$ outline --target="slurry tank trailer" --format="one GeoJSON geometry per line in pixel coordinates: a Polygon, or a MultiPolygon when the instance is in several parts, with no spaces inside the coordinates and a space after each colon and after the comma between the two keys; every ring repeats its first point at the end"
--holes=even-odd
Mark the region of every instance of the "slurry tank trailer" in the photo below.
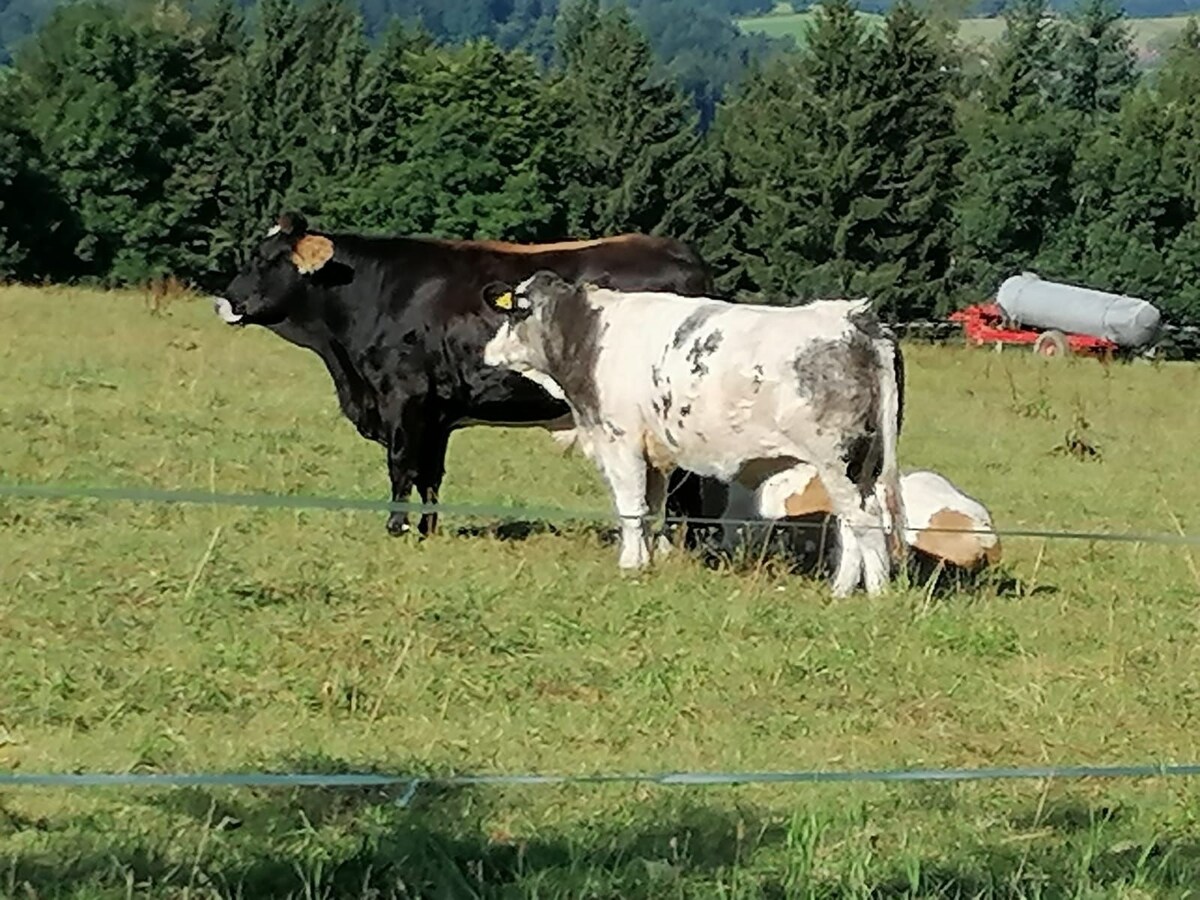
{"type": "Polygon", "coordinates": [[[1035,353],[1050,357],[1078,353],[1110,354],[1120,349],[1137,350],[1151,345],[1161,334],[1161,315],[1153,305],[1137,298],[1044,280],[1035,274],[1026,272],[1006,279],[997,291],[995,303],[979,304],[951,314],[951,320],[962,323],[967,342],[978,345],[1031,344],[1035,353]]]}

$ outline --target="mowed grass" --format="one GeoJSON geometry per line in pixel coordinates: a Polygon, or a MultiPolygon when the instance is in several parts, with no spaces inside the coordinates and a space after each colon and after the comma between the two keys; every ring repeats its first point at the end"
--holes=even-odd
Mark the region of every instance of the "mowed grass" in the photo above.
{"type": "MultiPolygon", "coordinates": [[[[748,32],[758,32],[774,38],[792,37],[800,47],[805,44],[814,13],[810,10],[797,13],[782,7],[771,14],[737,20],[738,26],[748,32]]],[[[1161,17],[1135,18],[1128,20],[1134,47],[1140,53],[1164,49],[1173,37],[1181,31],[1189,19],[1186,15],[1161,17]]],[[[1005,25],[1002,17],[986,18],[964,18],[959,20],[958,34],[961,41],[968,46],[990,46],[1002,36],[1005,25]]],[[[860,12],[860,16],[873,28],[882,29],[884,17],[875,13],[860,12]]]]}
{"type": "MultiPolygon", "coordinates": [[[[448,518],[442,535],[423,543],[387,537],[382,514],[1,499],[0,520],[0,769],[22,771],[365,771],[443,773],[829,769],[1187,761],[1199,759],[1198,570],[1185,547],[1008,538],[1003,572],[976,591],[933,597],[919,586],[833,602],[824,586],[768,565],[716,570],[679,556],[636,578],[622,577],[602,528],[512,529],[448,518]]],[[[382,791],[20,789],[0,793],[0,894],[19,897],[1189,897],[1200,884],[1199,792],[1191,779],[682,788],[569,786],[422,792],[407,810],[382,791]]],[[[0,295],[0,482],[127,486],[386,498],[384,459],[343,420],[320,361],[263,331],[227,329],[198,298],[153,311],[138,294],[7,288],[0,295]]],[[[912,346],[903,463],[937,468],[990,505],[999,527],[1200,532],[1200,488],[1193,464],[1200,368],[1037,360],[1025,353],[912,346]],[[1071,437],[1099,448],[1098,460],[1057,452],[1071,437]]],[[[536,431],[474,429],[453,438],[444,501],[606,509],[608,501],[591,466],[536,431]]]]}

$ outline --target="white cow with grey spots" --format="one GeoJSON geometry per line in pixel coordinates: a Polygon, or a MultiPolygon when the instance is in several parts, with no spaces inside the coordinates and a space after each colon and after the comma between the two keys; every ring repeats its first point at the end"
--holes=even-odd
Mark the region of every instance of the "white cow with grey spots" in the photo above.
{"type": "Polygon", "coordinates": [[[838,518],[841,555],[832,590],[843,597],[864,581],[868,593],[880,593],[905,550],[893,523],[903,523],[896,456],[899,408],[899,347],[883,335],[867,301],[820,301],[794,308],[755,306],[667,293],[623,292],[567,282],[550,272],[540,272],[513,288],[496,284],[484,293],[507,318],[485,349],[484,361],[557,386],[574,414],[582,450],[600,467],[622,521],[619,567],[638,570],[651,560],[644,519],[662,511],[668,474],[677,466],[754,490],[767,478],[805,462],[817,469],[838,518]]]}

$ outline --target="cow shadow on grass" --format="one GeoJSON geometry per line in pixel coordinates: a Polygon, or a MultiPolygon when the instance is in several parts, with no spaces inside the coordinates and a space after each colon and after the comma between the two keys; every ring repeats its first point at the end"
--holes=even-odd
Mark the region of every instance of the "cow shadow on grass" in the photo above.
{"type": "MultiPolygon", "coordinates": [[[[837,557],[836,529],[825,521],[785,519],[767,532],[743,543],[733,553],[721,547],[719,531],[709,528],[695,531],[691,538],[693,545],[691,550],[707,567],[715,569],[725,568],[743,572],[762,569],[772,573],[803,577],[827,583],[833,579],[837,557]]],[[[958,567],[913,549],[909,553],[904,571],[897,575],[898,583],[942,602],[957,599],[1015,599],[1059,592],[1054,585],[1028,585],[1003,564],[973,571],[958,567]]]]}
{"type": "Polygon", "coordinates": [[[588,535],[606,546],[614,544],[618,541],[618,530],[614,527],[592,523],[570,523],[559,525],[541,520],[509,520],[495,523],[457,526],[451,531],[455,537],[468,539],[487,538],[508,542],[521,542],[536,536],[547,535],[564,538],[576,535],[588,535]]]}
{"type": "Polygon", "coordinates": [[[539,535],[561,536],[563,533],[561,529],[550,523],[541,521],[512,520],[489,524],[475,524],[460,526],[453,529],[453,535],[457,538],[490,538],[502,541],[520,542],[539,535]]]}
{"type": "MultiPolygon", "coordinates": [[[[917,855],[879,849],[871,825],[919,808],[969,816],[972,802],[952,785],[913,785],[910,790],[822,821],[802,808],[774,814],[718,794],[663,788],[623,797],[619,821],[594,818],[518,836],[495,824],[521,805],[522,790],[559,790],[555,788],[425,787],[409,797],[405,786],[374,788],[179,789],[126,795],[110,818],[93,811],[74,820],[31,820],[0,807],[0,841],[15,847],[0,874],[12,894],[34,896],[126,895],[130,888],[156,896],[383,898],[436,897],[588,897],[734,896],[780,898],[801,895],[842,898],[1075,896],[1133,886],[1147,895],[1200,883],[1200,845],[1193,836],[1156,835],[1140,842],[1121,840],[1133,818],[1117,807],[1066,800],[1015,809],[1001,827],[976,832],[978,844],[917,855]],[[7,842],[9,835],[38,831],[36,838],[7,842]]],[[[352,768],[342,761],[312,757],[282,761],[275,770],[342,773],[352,768]]],[[[423,771],[416,763],[401,771],[423,771]]]]}

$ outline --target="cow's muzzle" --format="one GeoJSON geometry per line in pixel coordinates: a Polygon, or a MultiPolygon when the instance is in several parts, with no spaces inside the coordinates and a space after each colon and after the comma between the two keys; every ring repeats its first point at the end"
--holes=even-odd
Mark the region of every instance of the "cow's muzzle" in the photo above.
{"type": "Polygon", "coordinates": [[[224,297],[213,297],[212,299],[215,312],[226,323],[231,325],[242,324],[244,317],[244,313],[235,308],[231,301],[224,297]]]}

